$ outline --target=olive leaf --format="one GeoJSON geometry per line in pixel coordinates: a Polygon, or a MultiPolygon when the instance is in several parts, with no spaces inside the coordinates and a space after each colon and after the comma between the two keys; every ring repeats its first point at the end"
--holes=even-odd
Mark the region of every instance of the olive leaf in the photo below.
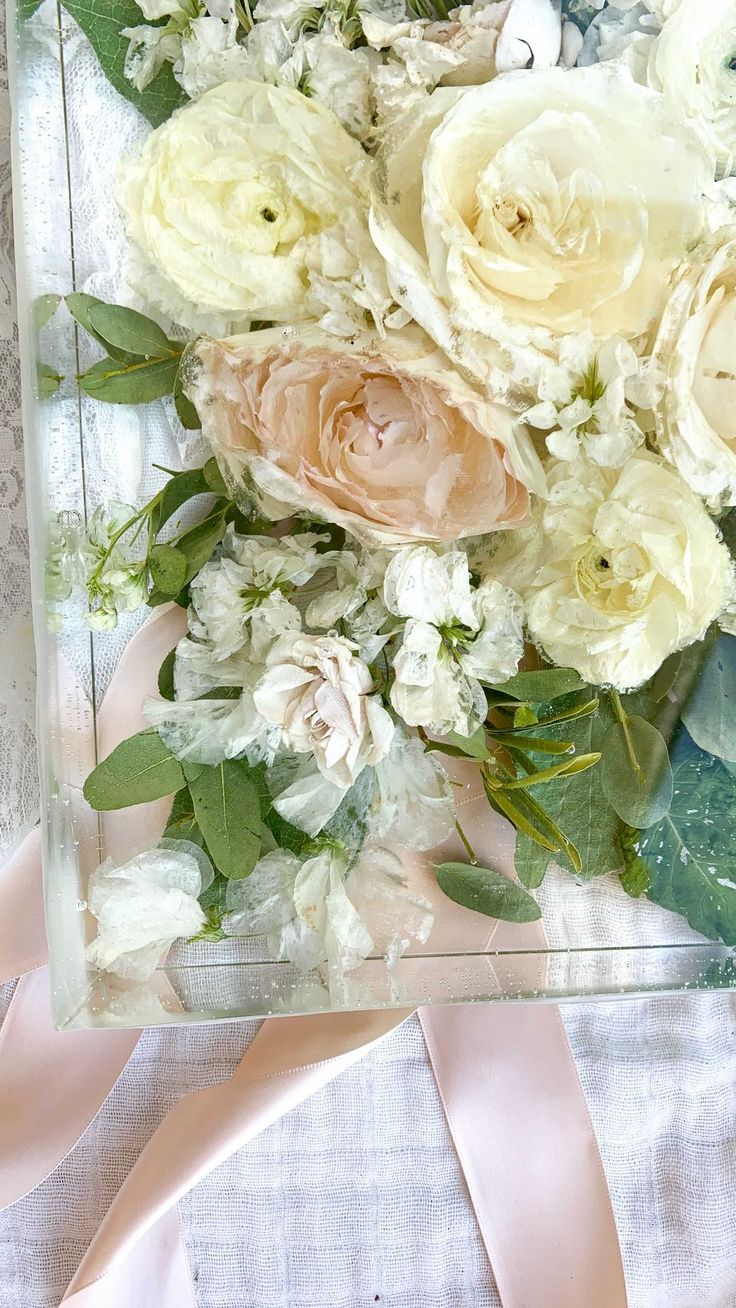
{"type": "Polygon", "coordinates": [[[125,362],[109,357],[99,361],[78,378],[80,388],[93,399],[116,404],[143,404],[172,393],[178,367],[177,357],[169,359],[137,360],[133,362],[125,362]]]}
{"type": "Polygon", "coordinates": [[[449,862],[435,866],[434,871],[440,888],[453,901],[472,910],[497,919],[515,922],[528,922],[541,918],[541,911],[535,900],[522,887],[495,871],[482,867],[454,862],[449,862]]]}
{"type": "Polygon", "coordinates": [[[157,684],[160,695],[165,699],[171,701],[175,700],[174,681],[174,670],[176,655],[176,649],[174,648],[166,655],[159,669],[157,680],[157,684]]]}
{"type": "Polygon", "coordinates": [[[170,340],[156,322],[139,312],[125,306],[98,301],[89,306],[87,316],[93,335],[105,345],[109,350],[111,346],[118,350],[144,358],[161,359],[179,357],[184,346],[170,340]]]}
{"type": "Polygon", "coordinates": [[[188,564],[186,555],[172,544],[156,544],[151,550],[148,557],[149,567],[154,585],[160,592],[173,596],[177,595],[185,584],[188,564]]]}

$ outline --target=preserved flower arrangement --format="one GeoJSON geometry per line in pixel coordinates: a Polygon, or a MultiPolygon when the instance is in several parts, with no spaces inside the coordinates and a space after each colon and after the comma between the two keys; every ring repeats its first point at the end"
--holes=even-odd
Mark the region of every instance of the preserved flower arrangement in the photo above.
{"type": "MultiPolygon", "coordinates": [[[[59,521],[48,554],[48,590],[57,602],[84,588],[93,632],[114,629],[120,612],[177,604],[187,623],[144,706],[147,728],[123,741],[86,777],[85,799],[106,812],[172,796],[162,839],[122,865],[108,859],[91,874],[87,904],[97,924],[89,964],[128,980],[150,976],[176,940],[256,934],[304,973],[323,967],[335,1003],[352,967],[379,951],[391,966],[414,942],[427,943],[439,908],[406,879],[407,858],[420,855],[449,899],[492,918],[528,923],[541,915],[534,895],[551,860],[580,880],[616,873],[627,891],[681,913],[698,932],[736,945],[733,794],[736,744],[736,11],[731,0],[478,0],[451,10],[440,0],[234,0],[62,0],[96,48],[106,74],[153,124],[143,147],[123,162],[115,187],[127,234],[129,304],[108,304],[84,291],[66,295],[66,309],[105,354],[77,379],[84,394],[106,405],[140,404],[172,395],[182,427],[202,431],[209,455],[197,466],[170,473],[143,507],[110,502],[91,513],[83,538],[59,521]],[[515,881],[480,863],[456,799],[471,783],[516,831],[515,881]],[[453,833],[463,843],[463,861],[441,854],[453,833]]],[[[39,391],[49,395],[59,379],[39,368],[39,391]]]]}

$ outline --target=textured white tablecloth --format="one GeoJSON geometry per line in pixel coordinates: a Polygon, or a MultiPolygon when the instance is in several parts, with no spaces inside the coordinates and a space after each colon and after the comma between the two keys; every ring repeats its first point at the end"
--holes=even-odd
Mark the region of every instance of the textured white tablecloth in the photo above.
{"type": "MultiPolygon", "coordinates": [[[[180,1206],[201,1308],[484,1308],[499,1304],[444,1120],[418,1025],[412,1020],[349,1073],[319,1093],[212,1174],[180,1206]]],[[[563,1014],[601,1146],[621,1238],[631,1308],[736,1308],[736,1001],[732,996],[702,996],[568,1006],[563,1014]]],[[[211,1027],[146,1032],[131,1063],[81,1144],[40,1189],[0,1217],[0,1308],[46,1308],[57,1303],[115,1190],[158,1122],[178,1097],[230,1075],[255,1031],[254,1023],[241,1022],[211,1027]]],[[[14,321],[7,90],[3,65],[0,107],[0,769],[0,858],[36,819],[37,799],[33,749],[32,637],[29,616],[19,384],[14,321]]],[[[11,993],[0,992],[0,1017],[11,993]]],[[[528,1308],[567,1308],[562,1303],[528,1308]]]]}

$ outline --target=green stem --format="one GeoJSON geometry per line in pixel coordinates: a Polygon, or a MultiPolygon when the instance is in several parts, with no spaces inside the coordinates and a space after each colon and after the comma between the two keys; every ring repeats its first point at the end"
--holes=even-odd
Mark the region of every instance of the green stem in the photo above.
{"type": "Polygon", "coordinates": [[[641,785],[647,785],[647,779],[639,764],[634,748],[629,728],[628,717],[621,701],[619,693],[614,689],[609,692],[616,716],[622,728],[632,768],[641,785]]]}
{"type": "Polygon", "coordinates": [[[455,823],[456,830],[459,835],[468,856],[472,865],[477,866],[478,862],[478,858],[463,829],[459,821],[457,819],[455,823]]]}

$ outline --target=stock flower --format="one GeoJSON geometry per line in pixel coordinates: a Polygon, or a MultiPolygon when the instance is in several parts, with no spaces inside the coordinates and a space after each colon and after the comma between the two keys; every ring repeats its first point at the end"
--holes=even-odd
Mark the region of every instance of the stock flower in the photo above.
{"type": "MultiPolygon", "coordinates": [[[[513,558],[516,541],[493,558],[495,575],[511,577],[521,588],[530,637],[554,664],[574,667],[586,681],[626,691],[641,685],[654,674],[668,655],[700,639],[728,602],[733,570],[728,553],[701,502],[674,471],[652,454],[637,450],[620,470],[603,469],[583,460],[573,465],[562,463],[550,470],[550,500],[539,509],[538,538],[523,580],[513,558]]],[[[522,552],[529,542],[520,540],[518,547],[522,552]]]]}
{"type": "Polygon", "coordinates": [[[677,468],[688,485],[706,498],[714,508],[736,504],[736,232],[732,228],[714,248],[684,269],[662,319],[655,347],[655,356],[665,376],[665,389],[655,412],[658,439],[662,452],[677,468]]]}
{"type": "Polygon", "coordinates": [[[288,632],[276,641],[266,657],[266,670],[254,689],[254,704],[263,718],[281,729],[284,744],[293,752],[312,754],[322,775],[335,786],[344,789],[350,787],[367,764],[375,764],[387,753],[393,733],[393,721],[373,691],[373,679],[368,668],[356,655],[351,642],[336,636],[311,636],[288,632]]]}
{"type": "Polygon", "coordinates": [[[644,441],[644,432],[635,417],[634,406],[650,408],[659,392],[654,369],[639,357],[627,341],[614,337],[600,344],[587,336],[568,336],[561,342],[558,366],[543,368],[537,386],[539,403],[523,413],[524,422],[548,433],[546,443],[551,455],[571,462],[582,452],[592,461],[602,466],[618,467],[644,441]]]}
{"type": "Polygon", "coordinates": [[[217,659],[227,659],[249,640],[253,656],[262,661],[269,643],[285,630],[302,627],[299,612],[286,596],[291,590],[307,583],[320,568],[329,564],[331,556],[318,553],[315,547],[323,538],[312,532],[275,539],[260,536],[242,537],[229,528],[222,555],[204,565],[191,584],[190,631],[196,639],[209,643],[217,659]]]}
{"type": "Polygon", "coordinates": [[[198,346],[189,391],[201,416],[204,431],[235,493],[246,476],[255,483],[262,509],[275,520],[299,510],[338,524],[359,538],[379,544],[398,544],[418,539],[446,540],[518,525],[528,515],[528,487],[543,490],[544,477],[529,436],[507,409],[490,403],[452,369],[421,332],[391,332],[384,342],[364,334],[344,344],[313,327],[284,333],[274,329],[222,342],[203,340],[198,346]]]}
{"type": "MultiPolygon", "coordinates": [[[[325,254],[338,264],[334,250],[323,251],[319,240],[334,227],[340,232],[349,221],[366,230],[370,161],[331,113],[292,88],[244,80],[223,83],[183,108],[148,136],[139,157],[124,164],[117,188],[129,235],[143,261],[134,274],[148,298],[185,327],[246,324],[253,318],[288,323],[315,316],[314,274],[349,288],[356,302],[367,299],[367,276],[350,262],[351,251],[342,246],[342,265],[329,268],[325,254]]],[[[361,309],[383,310],[372,303],[361,303],[361,309]]]]}
{"type": "Polygon", "coordinates": [[[661,96],[634,83],[626,70],[615,66],[598,67],[510,73],[472,90],[438,89],[426,103],[398,120],[388,133],[376,170],[380,196],[371,213],[371,234],[387,262],[390,286],[396,298],[452,358],[502,396],[508,393],[511,379],[525,381],[526,353],[537,350],[553,354],[558,334],[586,331],[603,338],[616,334],[631,340],[649,329],[661,313],[672,271],[704,227],[703,190],[712,177],[711,163],[694,133],[668,110],[661,96]]]}
{"type": "Polygon", "coordinates": [[[503,682],[515,672],[523,651],[521,600],[516,593],[492,578],[472,589],[467,556],[459,550],[438,556],[428,547],[419,546],[397,552],[386,570],[383,595],[389,612],[407,619],[400,648],[394,658],[394,680],[391,690],[391,705],[409,726],[424,726],[440,734],[452,730],[467,736],[486,716],[486,700],[479,680],[491,683],[503,682]]]}
{"type": "Polygon", "coordinates": [[[139,854],[124,865],[116,866],[108,859],[90,877],[88,888],[88,907],[97,921],[97,935],[87,948],[87,959],[94,966],[130,979],[142,979],[150,975],[161,962],[176,939],[189,937],[200,931],[205,923],[205,915],[197,899],[203,888],[203,866],[213,876],[203,852],[187,842],[169,842],[139,854]]]}

